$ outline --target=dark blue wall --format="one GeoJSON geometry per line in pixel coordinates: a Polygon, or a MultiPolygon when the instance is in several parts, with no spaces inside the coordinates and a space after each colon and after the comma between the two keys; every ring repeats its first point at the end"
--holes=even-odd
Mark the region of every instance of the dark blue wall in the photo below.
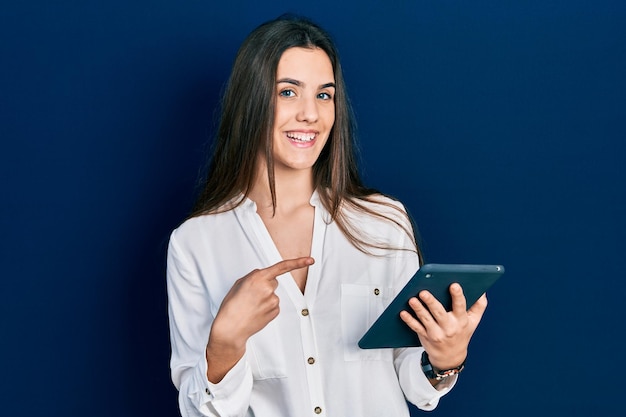
{"type": "Polygon", "coordinates": [[[176,416],[176,394],[169,380],[164,261],[167,236],[189,210],[206,143],[214,127],[214,109],[238,45],[254,26],[283,12],[294,11],[314,17],[334,35],[342,53],[347,80],[359,122],[364,175],[370,184],[403,200],[420,226],[425,253],[431,262],[503,263],[508,271],[489,294],[490,306],[473,340],[466,373],[432,416],[526,416],[537,413],[559,416],[624,415],[622,370],[626,367],[620,336],[624,329],[626,209],[626,81],[626,4],[622,0],[408,1],[225,2],[216,6],[210,1],[23,1],[4,4],[0,13],[0,107],[1,251],[0,304],[2,371],[0,414],[8,416],[176,416]]]}

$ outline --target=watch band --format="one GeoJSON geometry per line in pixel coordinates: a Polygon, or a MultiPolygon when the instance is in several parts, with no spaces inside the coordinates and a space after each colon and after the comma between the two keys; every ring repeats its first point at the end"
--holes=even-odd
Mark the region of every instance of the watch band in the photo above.
{"type": "Polygon", "coordinates": [[[440,381],[453,375],[459,374],[465,367],[465,361],[457,367],[445,370],[436,370],[432,365],[429,360],[427,352],[423,351],[421,359],[421,366],[424,373],[428,379],[434,379],[440,381]]]}

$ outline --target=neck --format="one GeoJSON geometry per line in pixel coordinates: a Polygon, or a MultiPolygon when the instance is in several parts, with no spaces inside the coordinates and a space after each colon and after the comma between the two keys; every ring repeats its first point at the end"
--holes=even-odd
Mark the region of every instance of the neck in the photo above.
{"type": "MultiPolygon", "coordinates": [[[[314,191],[313,184],[313,174],[312,169],[302,170],[282,170],[279,168],[275,168],[275,173],[276,211],[288,211],[295,207],[305,204],[309,204],[310,199],[314,191]]],[[[265,164],[260,164],[259,170],[256,177],[255,182],[248,196],[253,201],[257,204],[257,209],[273,209],[268,177],[265,164]]]]}

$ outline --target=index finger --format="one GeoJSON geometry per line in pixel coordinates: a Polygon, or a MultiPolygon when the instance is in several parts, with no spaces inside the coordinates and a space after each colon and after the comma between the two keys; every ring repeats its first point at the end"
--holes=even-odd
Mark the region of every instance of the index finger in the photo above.
{"type": "Polygon", "coordinates": [[[316,261],[311,257],[301,257],[292,259],[284,260],[264,269],[265,272],[269,274],[269,278],[272,279],[278,276],[291,271],[294,270],[306,267],[313,264],[316,261]]]}

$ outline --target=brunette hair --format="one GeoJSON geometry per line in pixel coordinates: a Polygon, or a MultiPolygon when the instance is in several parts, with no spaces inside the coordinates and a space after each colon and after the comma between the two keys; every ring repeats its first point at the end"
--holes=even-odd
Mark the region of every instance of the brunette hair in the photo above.
{"type": "Polygon", "coordinates": [[[410,237],[415,251],[421,256],[415,237],[412,222],[408,215],[400,216],[386,215],[372,209],[372,205],[380,204],[404,214],[401,206],[383,201],[378,191],[364,186],[360,178],[356,161],[355,124],[344,81],[338,52],[330,35],[318,25],[306,17],[291,15],[283,15],[275,19],[264,23],[250,33],[239,48],[222,101],[221,116],[206,177],[190,217],[233,209],[243,202],[251,190],[258,167],[257,155],[262,151],[265,155],[272,202],[276,208],[276,199],[272,151],[276,76],[279,61],[284,51],[293,47],[321,49],[326,53],[333,67],[335,82],[335,121],[327,143],[313,166],[313,180],[323,205],[348,239],[359,249],[369,253],[368,248],[388,249],[389,245],[373,241],[359,232],[358,227],[350,222],[343,210],[347,208],[392,222],[403,228],[410,237]]]}

